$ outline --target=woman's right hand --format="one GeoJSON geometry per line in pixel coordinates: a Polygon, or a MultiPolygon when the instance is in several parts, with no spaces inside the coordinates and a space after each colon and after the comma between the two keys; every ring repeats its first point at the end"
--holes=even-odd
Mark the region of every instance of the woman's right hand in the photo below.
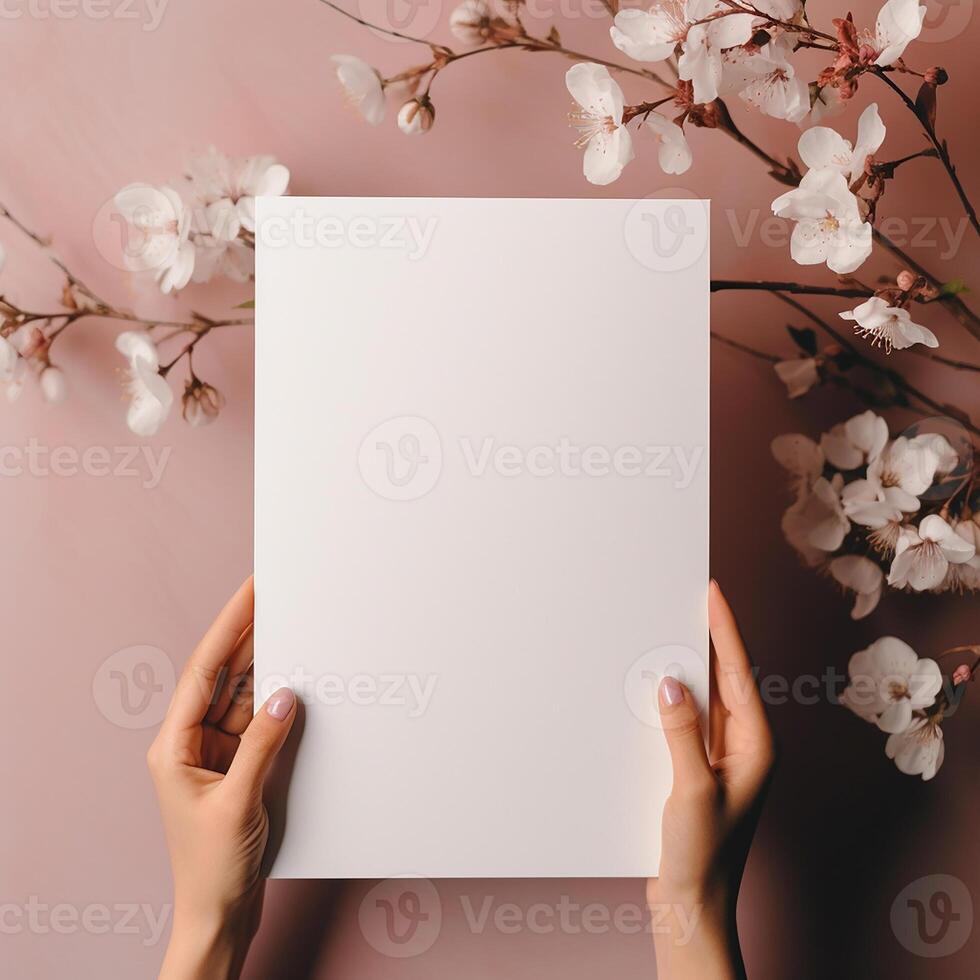
{"type": "Polygon", "coordinates": [[[745,976],[735,928],[735,908],[741,878],[774,759],[773,737],[734,616],[717,583],[712,580],[709,591],[709,626],[714,649],[712,702],[710,708],[710,749],[706,750],[697,708],[688,689],[674,678],[664,678],[659,689],[660,712],[673,766],[673,787],[663,815],[660,876],[648,882],[648,901],[653,912],[659,980],[710,980],[745,976]]]}

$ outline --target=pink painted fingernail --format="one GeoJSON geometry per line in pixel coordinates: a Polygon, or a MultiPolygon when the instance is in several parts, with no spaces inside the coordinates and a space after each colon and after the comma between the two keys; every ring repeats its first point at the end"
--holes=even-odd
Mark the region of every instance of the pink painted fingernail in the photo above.
{"type": "Polygon", "coordinates": [[[682,685],[674,678],[670,676],[666,676],[662,681],[660,688],[661,697],[664,703],[668,706],[674,706],[681,703],[684,697],[682,685]]]}
{"type": "Polygon", "coordinates": [[[295,694],[291,689],[284,687],[276,691],[267,703],[266,709],[269,715],[278,720],[283,720],[289,715],[295,701],[295,694]]]}

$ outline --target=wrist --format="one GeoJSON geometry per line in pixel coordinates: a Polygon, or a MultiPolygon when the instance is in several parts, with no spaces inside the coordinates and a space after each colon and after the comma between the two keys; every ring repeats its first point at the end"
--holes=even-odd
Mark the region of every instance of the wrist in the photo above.
{"type": "Polygon", "coordinates": [[[175,905],[173,923],[170,940],[160,976],[161,980],[235,980],[240,974],[249,946],[258,926],[259,910],[252,902],[245,903],[239,908],[218,910],[198,907],[178,900],[175,905]]]}
{"type": "Polygon", "coordinates": [[[647,891],[659,977],[667,980],[735,980],[744,976],[735,920],[737,893],[724,886],[689,888],[676,888],[653,879],[647,891]]]}

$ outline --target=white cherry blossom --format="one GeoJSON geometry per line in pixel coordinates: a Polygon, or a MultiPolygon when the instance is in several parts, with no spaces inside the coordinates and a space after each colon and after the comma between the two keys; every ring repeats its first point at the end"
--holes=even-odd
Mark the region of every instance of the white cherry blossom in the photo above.
{"type": "Polygon", "coordinates": [[[378,125],[383,121],[385,113],[385,100],[383,79],[377,71],[361,59],[350,55],[333,55],[332,60],[336,65],[337,76],[347,95],[349,102],[354,105],[369,124],[378,125]]]}
{"type": "Polygon", "coordinates": [[[159,374],[159,362],[156,347],[146,331],[125,331],[116,337],[116,348],[127,358],[129,365],[126,377],[126,389],[131,399],[127,415],[127,424],[134,433],[141,436],[151,436],[155,434],[169,413],[173,400],[173,393],[165,378],[159,374]]]}
{"type": "Polygon", "coordinates": [[[810,94],[807,79],[798,73],[793,63],[793,40],[786,35],[780,35],[758,50],[750,52],[738,47],[726,53],[724,58],[725,86],[737,92],[742,100],[756,108],[765,115],[798,123],[810,112],[810,94]]]}
{"type": "Polygon", "coordinates": [[[850,184],[863,174],[869,157],[873,157],[884,141],[886,129],[880,118],[876,102],[872,103],[861,114],[858,124],[857,142],[854,146],[830,127],[815,126],[807,130],[801,135],[798,145],[798,150],[803,161],[811,170],[828,169],[836,170],[845,176],[850,184]]]}
{"type": "Polygon", "coordinates": [[[8,380],[4,381],[0,381],[0,386],[8,403],[12,403],[17,401],[22,393],[24,383],[27,373],[27,362],[21,357],[16,363],[8,380]]]}
{"type": "Polygon", "coordinates": [[[846,484],[842,493],[842,501],[845,513],[852,522],[869,529],[868,541],[880,554],[889,555],[894,553],[900,535],[905,525],[907,514],[919,509],[919,501],[892,487],[883,488],[863,478],[846,484]]]}
{"type": "Polygon", "coordinates": [[[878,13],[872,46],[877,53],[874,63],[880,66],[890,66],[901,58],[908,44],[920,35],[927,8],[919,5],[918,0],[888,0],[878,13]]]}
{"type": "Polygon", "coordinates": [[[792,399],[803,395],[821,381],[816,359],[811,357],[804,358],[800,357],[774,363],[774,370],[781,381],[786,385],[788,397],[792,399]]]}
{"type": "Polygon", "coordinates": [[[903,308],[890,306],[883,298],[873,296],[853,309],[839,314],[840,318],[856,322],[855,331],[858,335],[870,338],[873,345],[881,345],[888,354],[893,349],[905,349],[917,343],[933,349],[939,345],[938,339],[928,328],[912,321],[910,314],[903,308]]]}
{"type": "Polygon", "coordinates": [[[584,148],[583,172],[588,182],[599,185],[609,184],[617,179],[628,162],[633,159],[632,136],[623,124],[624,97],[621,88],[612,78],[607,68],[594,63],[578,63],[566,72],[566,86],[580,108],[569,116],[581,133],[575,144],[584,148]]]}
{"type": "Polygon", "coordinates": [[[800,265],[810,265],[824,263],[834,272],[845,274],[855,271],[870,255],[872,247],[872,228],[861,216],[857,199],[849,190],[844,175],[833,169],[810,170],[802,179],[800,185],[773,201],[772,208],[776,215],[796,221],[791,240],[791,256],[800,265]]]}
{"type": "Polygon", "coordinates": [[[913,722],[913,713],[932,706],[942,686],[942,675],[937,662],[928,658],[920,659],[915,651],[900,639],[892,636],[885,636],[853,655],[848,663],[849,685],[841,698],[841,703],[863,718],[876,724],[882,731],[893,733],[905,732],[913,722]]]}
{"type": "Polygon", "coordinates": [[[793,484],[794,492],[799,496],[811,489],[814,482],[822,475],[826,457],[819,445],[807,436],[797,433],[779,435],[773,439],[770,446],[774,459],[794,477],[793,484]]]}
{"type": "Polygon", "coordinates": [[[207,152],[191,160],[188,167],[189,189],[195,209],[195,228],[219,241],[231,241],[237,239],[241,227],[250,232],[255,232],[255,198],[261,196],[279,196],[286,192],[290,177],[289,170],[268,154],[237,158],[228,156],[211,147],[207,152]]]}
{"type": "Polygon", "coordinates": [[[795,503],[784,513],[781,527],[787,539],[809,565],[816,565],[826,558],[826,554],[836,551],[841,545],[850,527],[850,523],[843,511],[840,496],[843,480],[839,473],[829,481],[823,477],[818,478],[810,489],[802,492],[795,503]]]}
{"type": "Polygon", "coordinates": [[[902,529],[896,547],[896,553],[888,577],[888,583],[897,588],[908,587],[915,591],[924,591],[937,588],[944,580],[950,565],[969,562],[976,554],[976,546],[959,535],[940,515],[932,514],[922,519],[917,530],[910,527],[902,529]]]}
{"type": "Polygon", "coordinates": [[[164,293],[183,288],[190,281],[195,262],[195,247],[189,240],[191,215],[177,191],[170,186],[156,187],[139,183],[129,185],[118,192],[114,200],[118,212],[126,222],[130,232],[123,253],[123,261],[127,269],[136,272],[152,272],[164,293]]]}
{"type": "Polygon", "coordinates": [[[661,169],[668,174],[684,174],[692,165],[692,154],[682,128],[674,122],[655,112],[651,112],[645,120],[645,124],[658,143],[658,158],[661,169]]]}
{"type": "MultiPolygon", "coordinates": [[[[0,384],[8,384],[13,380],[14,376],[20,356],[16,348],[7,338],[0,336],[0,384]]],[[[4,322],[0,318],[0,326],[4,322]]]]}
{"type": "Polygon", "coordinates": [[[464,0],[461,4],[454,9],[451,15],[449,24],[451,32],[463,43],[470,46],[477,46],[482,44],[488,39],[491,16],[491,9],[486,0],[464,0]]]}
{"type": "Polygon", "coordinates": [[[254,250],[240,239],[229,241],[217,239],[211,236],[203,235],[195,238],[195,264],[193,276],[193,282],[207,282],[217,275],[222,275],[236,282],[247,282],[254,274],[254,250]]]}
{"type": "Polygon", "coordinates": [[[840,88],[830,85],[824,85],[811,95],[811,106],[809,114],[799,122],[801,128],[807,125],[818,125],[823,119],[836,116],[842,113],[848,105],[847,100],[842,98],[840,88]]]}
{"type": "Polygon", "coordinates": [[[39,378],[39,383],[44,399],[50,403],[59,403],[64,401],[67,397],[68,392],[66,378],[60,368],[53,366],[48,366],[42,369],[39,378]]]}
{"type": "Polygon", "coordinates": [[[944,760],[944,748],[943,733],[937,719],[920,718],[915,720],[907,730],[890,735],[886,743],[885,751],[888,758],[893,759],[900,772],[907,775],[920,775],[924,781],[928,781],[936,775],[944,760]]]}
{"type": "Polygon", "coordinates": [[[832,428],[821,436],[820,446],[826,458],[832,465],[841,470],[854,470],[877,458],[888,441],[888,427],[885,420],[872,411],[868,410],[832,428]]]}
{"type": "Polygon", "coordinates": [[[957,451],[946,437],[940,433],[925,432],[913,437],[912,442],[918,446],[923,446],[931,450],[937,459],[936,475],[945,475],[953,471],[959,463],[959,456],[957,451]]]}
{"type": "Polygon", "coordinates": [[[683,43],[683,50],[677,62],[679,79],[692,82],[694,101],[699,104],[711,102],[719,96],[724,74],[723,55],[724,50],[743,45],[751,39],[756,19],[752,14],[728,14],[703,23],[694,23],[731,9],[720,0],[689,0],[684,11],[688,21],[694,25],[690,27],[683,43]]]}
{"type": "Polygon", "coordinates": [[[895,504],[909,512],[917,510],[919,506],[918,498],[932,485],[940,465],[939,443],[930,438],[925,440],[918,437],[911,438],[900,436],[888,444],[869,464],[866,477],[872,491],[876,496],[889,487],[893,490],[892,498],[895,504]]]}
{"type": "Polygon", "coordinates": [[[829,570],[834,579],[844,588],[855,593],[856,597],[851,613],[851,618],[855,620],[861,619],[870,614],[877,606],[881,596],[884,584],[884,574],[879,566],[868,557],[857,555],[842,555],[832,559],[829,565],[829,570]]]}
{"type": "Polygon", "coordinates": [[[950,564],[945,578],[938,590],[969,591],[980,590],[980,523],[978,523],[978,515],[951,520],[951,525],[958,536],[974,548],[974,556],[967,562],[950,564]]]}
{"type": "Polygon", "coordinates": [[[689,24],[685,11],[685,4],[676,0],[667,0],[646,10],[632,8],[619,10],[610,29],[611,39],[616,47],[635,60],[643,62],[660,62],[671,56],[677,46],[686,36],[689,24]]]}

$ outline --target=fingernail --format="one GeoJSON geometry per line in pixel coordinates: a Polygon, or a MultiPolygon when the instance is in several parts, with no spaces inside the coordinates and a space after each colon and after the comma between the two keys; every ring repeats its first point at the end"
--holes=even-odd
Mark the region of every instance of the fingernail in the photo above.
{"type": "Polygon", "coordinates": [[[681,703],[684,697],[682,685],[674,678],[670,676],[665,676],[661,683],[660,690],[661,697],[665,705],[670,706],[674,706],[681,703]]]}
{"type": "Polygon", "coordinates": [[[291,689],[284,687],[277,690],[267,703],[266,710],[270,716],[280,721],[286,718],[292,709],[295,699],[295,694],[291,689]]]}
{"type": "Polygon", "coordinates": [[[713,576],[710,580],[710,586],[719,592],[721,591],[720,586],[717,580],[713,576]]]}

